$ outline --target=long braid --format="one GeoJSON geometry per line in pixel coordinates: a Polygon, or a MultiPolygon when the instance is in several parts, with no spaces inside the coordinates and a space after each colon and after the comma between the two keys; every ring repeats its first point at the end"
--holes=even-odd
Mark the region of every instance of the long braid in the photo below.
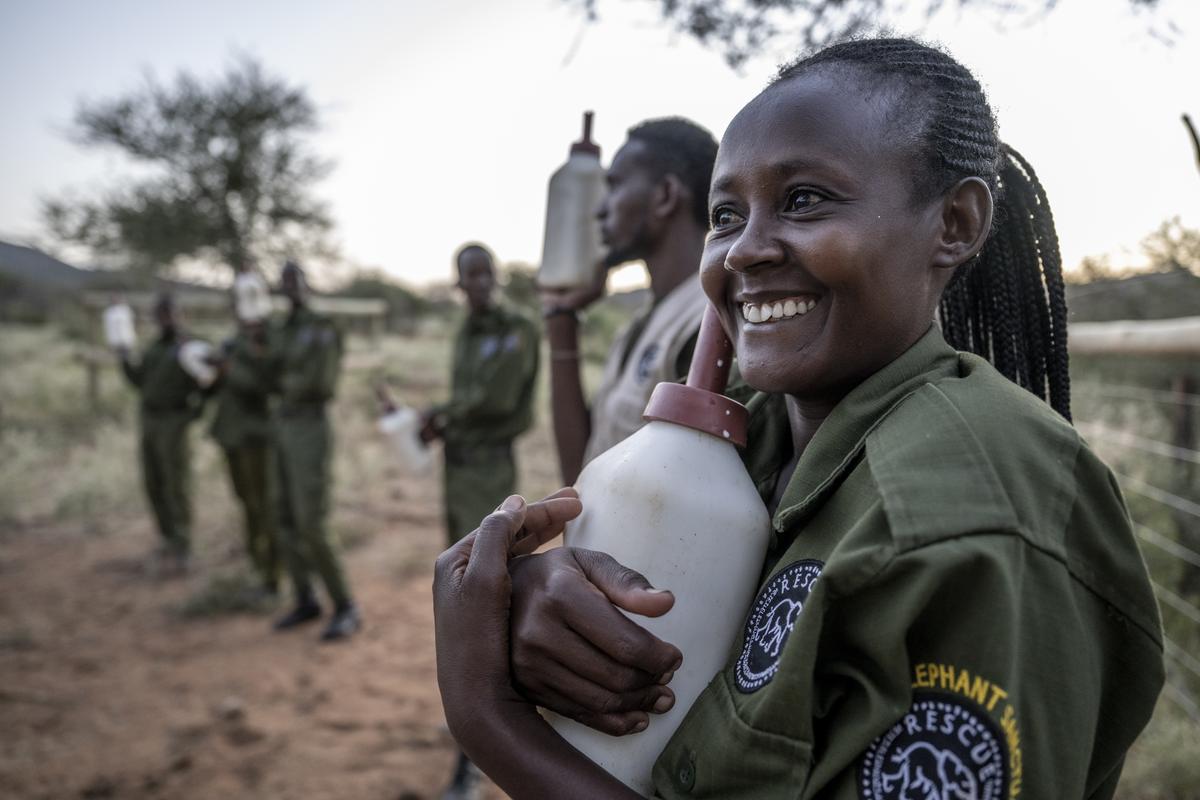
{"type": "Polygon", "coordinates": [[[987,358],[1002,374],[1043,399],[1065,418],[1070,419],[1070,391],[1065,298],[1057,236],[1046,194],[1031,166],[1020,154],[1000,141],[993,114],[982,88],[970,71],[942,51],[905,38],[848,40],[782,68],[776,83],[823,65],[849,65],[905,91],[904,103],[897,102],[919,125],[916,153],[916,199],[922,201],[938,196],[966,177],[978,177],[986,183],[997,201],[989,240],[975,259],[959,268],[942,296],[939,309],[944,336],[952,346],[987,358]]]}

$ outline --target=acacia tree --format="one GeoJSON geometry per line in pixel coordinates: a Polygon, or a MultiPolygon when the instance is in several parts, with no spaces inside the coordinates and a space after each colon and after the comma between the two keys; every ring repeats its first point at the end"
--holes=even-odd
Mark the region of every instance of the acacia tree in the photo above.
{"type": "MultiPolygon", "coordinates": [[[[1059,0],[654,0],[659,6],[664,19],[682,32],[692,36],[703,44],[719,48],[730,66],[735,68],[785,35],[809,49],[823,46],[833,41],[883,26],[907,12],[923,12],[928,18],[947,5],[986,7],[1002,14],[1038,13],[1052,9],[1059,0]]],[[[598,19],[600,0],[565,0],[582,8],[590,20],[598,19]]],[[[1133,7],[1154,7],[1159,0],[1127,0],[1133,7]]]]}
{"type": "Polygon", "coordinates": [[[93,199],[56,198],[43,202],[43,217],[52,233],[62,240],[89,248],[99,258],[148,273],[161,271],[185,258],[208,264],[248,264],[285,255],[329,255],[330,218],[324,205],[312,195],[312,187],[332,166],[309,152],[304,139],[318,128],[317,110],[305,91],[265,72],[257,61],[241,57],[218,79],[206,82],[185,71],[167,85],[148,78],[144,87],[111,99],[80,103],[70,134],[83,147],[114,148],[129,158],[146,177],[133,179],[93,199]]]}

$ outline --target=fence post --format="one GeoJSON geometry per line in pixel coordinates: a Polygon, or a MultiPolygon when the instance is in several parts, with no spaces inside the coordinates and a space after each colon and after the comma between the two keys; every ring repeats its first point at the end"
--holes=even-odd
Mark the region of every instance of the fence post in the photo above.
{"type": "MultiPolygon", "coordinates": [[[[1173,426],[1173,445],[1195,450],[1195,408],[1185,400],[1194,393],[1195,383],[1190,375],[1178,374],[1172,380],[1172,391],[1180,400],[1175,406],[1173,426]]],[[[1182,542],[1194,549],[1200,548],[1200,520],[1179,510],[1173,510],[1173,516],[1182,542]]],[[[1179,592],[1186,597],[1200,596],[1200,568],[1185,563],[1178,582],[1179,592]]],[[[1196,478],[1195,465],[1182,461],[1178,466],[1178,484],[1173,490],[1181,496],[1192,496],[1196,478]]]]}

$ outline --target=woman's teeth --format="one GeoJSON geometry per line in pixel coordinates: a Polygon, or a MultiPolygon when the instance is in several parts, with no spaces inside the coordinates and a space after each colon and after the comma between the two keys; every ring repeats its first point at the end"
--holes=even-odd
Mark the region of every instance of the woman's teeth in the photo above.
{"type": "Polygon", "coordinates": [[[742,303],[742,311],[744,319],[748,322],[755,323],[767,322],[805,314],[814,308],[818,301],[794,298],[786,300],[760,304],[750,303],[742,303]]]}

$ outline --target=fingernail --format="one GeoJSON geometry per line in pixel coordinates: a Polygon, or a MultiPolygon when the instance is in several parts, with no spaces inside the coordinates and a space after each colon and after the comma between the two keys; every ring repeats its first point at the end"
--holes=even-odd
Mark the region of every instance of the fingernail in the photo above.
{"type": "Polygon", "coordinates": [[[648,727],[648,720],[641,720],[635,724],[632,730],[635,733],[643,731],[648,727]]]}
{"type": "Polygon", "coordinates": [[[508,511],[519,511],[525,504],[524,498],[518,495],[514,495],[507,498],[501,506],[499,510],[508,511]]]}
{"type": "Polygon", "coordinates": [[[674,705],[674,697],[668,694],[662,694],[655,702],[653,706],[654,711],[658,713],[663,713],[669,710],[674,705]]]}
{"type": "Polygon", "coordinates": [[[661,685],[665,685],[669,683],[673,677],[676,671],[672,670],[661,676],[658,682],[661,685]]]}
{"type": "Polygon", "coordinates": [[[647,588],[644,590],[648,593],[655,594],[670,594],[670,590],[665,589],[653,588],[647,588]]]}

